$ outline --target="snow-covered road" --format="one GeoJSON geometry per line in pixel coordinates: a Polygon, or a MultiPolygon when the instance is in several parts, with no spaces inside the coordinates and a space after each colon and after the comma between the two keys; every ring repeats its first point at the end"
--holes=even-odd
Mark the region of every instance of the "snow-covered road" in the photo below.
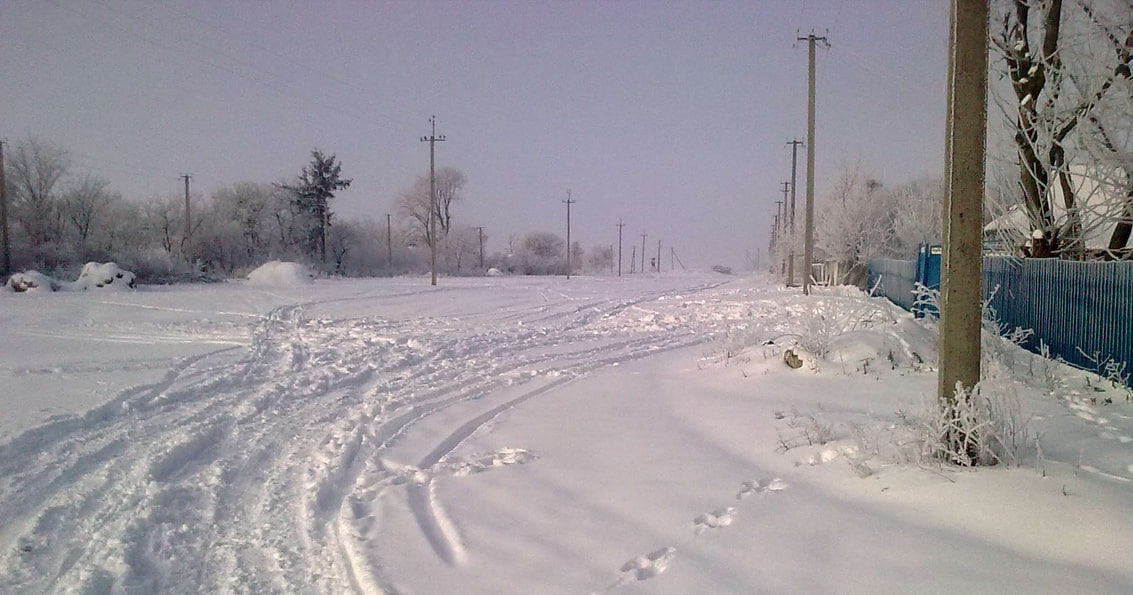
{"type": "MultiPolygon", "coordinates": [[[[720,311],[694,307],[719,298],[724,277],[688,276],[674,282],[599,287],[594,283],[449,281],[439,290],[391,281],[348,296],[334,290],[276,307],[252,325],[248,347],[219,346],[175,361],[158,382],[128,389],[80,416],[57,419],[0,445],[0,592],[36,592],[73,589],[104,591],[296,592],[392,591],[375,544],[408,538],[386,534],[372,520],[381,516],[409,514],[441,562],[459,565],[466,555],[432,480],[454,448],[500,413],[578,377],[603,368],[710,339],[720,311]],[[408,496],[405,510],[374,511],[389,504],[382,493],[403,483],[408,496]]],[[[122,296],[142,308],[154,309],[136,296],[122,296]]]]}
{"type": "Polygon", "coordinates": [[[1133,543],[1133,400],[1101,380],[1002,345],[993,350],[984,379],[1019,407],[1015,420],[1027,424],[1016,463],[970,473],[919,462],[908,421],[936,391],[934,326],[849,288],[820,288],[808,297],[766,278],[690,273],[626,277],[444,279],[436,289],[422,279],[327,280],[276,289],[245,283],[144,288],[122,293],[0,294],[0,593],[372,593],[379,594],[852,592],[857,593],[1129,593],[1133,585],[1128,553],[1133,543]],[[782,349],[796,342],[818,354],[797,370],[784,366],[782,349]]]}

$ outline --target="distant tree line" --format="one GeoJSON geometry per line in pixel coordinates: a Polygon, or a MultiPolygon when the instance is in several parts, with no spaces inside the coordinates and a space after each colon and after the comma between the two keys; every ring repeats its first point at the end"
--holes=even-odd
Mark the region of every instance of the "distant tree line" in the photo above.
{"type": "MultiPolygon", "coordinates": [[[[191,229],[185,234],[185,196],[180,192],[131,201],[112,189],[109,179],[75,170],[65,149],[42,139],[28,138],[6,146],[5,169],[13,272],[32,269],[61,278],[74,277],[86,261],[115,262],[136,273],[140,282],[161,283],[242,276],[267,260],[300,261],[328,275],[373,276],[428,272],[431,242],[437,241],[441,273],[452,275],[478,275],[493,267],[511,274],[565,274],[565,242],[554,233],[536,232],[510,238],[507,250],[485,255],[481,268],[481,242],[489,239],[482,229],[459,221],[456,211],[468,179],[458,168],[444,167],[437,169],[436,239],[429,235],[429,182],[423,175],[397,197],[392,224],[367,218],[340,218],[334,212],[334,195],[351,185],[335,155],[316,149],[295,179],[276,182],[239,182],[214,190],[208,197],[197,191],[190,194],[191,229]]],[[[608,246],[585,253],[577,241],[571,250],[575,272],[608,273],[613,259],[608,246]]]]}

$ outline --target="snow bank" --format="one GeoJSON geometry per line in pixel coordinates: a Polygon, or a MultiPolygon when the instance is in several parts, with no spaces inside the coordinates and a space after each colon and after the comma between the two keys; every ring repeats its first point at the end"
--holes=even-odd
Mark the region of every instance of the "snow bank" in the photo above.
{"type": "Polygon", "coordinates": [[[135,273],[120,268],[116,263],[101,263],[91,262],[84,265],[77,280],[73,282],[60,281],[33,270],[15,274],[9,278],[6,287],[15,292],[40,291],[45,289],[51,291],[84,291],[93,289],[104,290],[123,290],[135,288],[135,273]]]}
{"type": "Polygon", "coordinates": [[[265,287],[279,287],[309,284],[313,282],[313,274],[306,266],[292,262],[271,261],[262,265],[248,274],[248,281],[250,285],[265,287]]]}

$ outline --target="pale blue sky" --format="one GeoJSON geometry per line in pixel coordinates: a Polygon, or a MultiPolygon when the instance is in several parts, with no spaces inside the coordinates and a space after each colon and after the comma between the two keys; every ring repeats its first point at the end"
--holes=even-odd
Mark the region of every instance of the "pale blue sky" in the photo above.
{"type": "MultiPolygon", "coordinates": [[[[336,199],[339,214],[384,219],[401,191],[428,168],[428,116],[435,113],[447,141],[438,145],[437,161],[464,170],[470,182],[455,217],[468,224],[485,226],[490,250],[502,249],[509,234],[541,230],[565,233],[565,189],[573,192],[572,235],[586,246],[616,243],[618,217],[627,222],[625,251],[643,233],[670,246],[691,266],[744,265],[745,252],[764,251],[781,182],[790,178],[790,137],[806,138],[806,45],[795,41],[796,31],[828,33],[832,48],[818,51],[817,194],[828,193],[842,165],[856,163],[888,185],[942,171],[947,27],[947,1],[579,2],[273,2],[3,0],[0,15],[0,136],[12,142],[33,134],[71,150],[75,170],[99,173],[129,199],[179,192],[179,174],[194,174],[194,189],[207,193],[236,181],[274,181],[297,174],[314,146],[336,154],[355,184],[336,199]]],[[[804,153],[800,151],[799,197],[804,196],[804,153]]]]}

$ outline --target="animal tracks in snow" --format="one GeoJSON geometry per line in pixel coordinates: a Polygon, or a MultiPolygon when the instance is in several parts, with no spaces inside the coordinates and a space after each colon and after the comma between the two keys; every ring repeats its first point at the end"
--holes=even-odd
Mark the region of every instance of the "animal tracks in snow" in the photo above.
{"type": "MultiPolygon", "coordinates": [[[[627,561],[618,569],[621,574],[620,578],[606,588],[604,592],[609,592],[625,584],[648,580],[661,574],[670,566],[676,557],[677,547],[667,546],[645,554],[637,556],[627,561]]],[[[693,532],[697,537],[708,531],[730,526],[735,520],[738,509],[732,505],[699,514],[692,521],[693,532]]],[[[736,500],[744,500],[748,495],[781,492],[789,485],[779,477],[763,478],[743,482],[740,490],[736,495],[736,500]]]]}
{"type": "Polygon", "coordinates": [[[765,479],[752,480],[743,482],[741,490],[736,495],[736,500],[741,500],[752,494],[783,491],[789,486],[781,478],[765,479]]]}
{"type": "Polygon", "coordinates": [[[735,507],[722,508],[714,511],[702,513],[693,520],[694,533],[699,535],[710,529],[714,529],[730,525],[734,519],[735,507]]]}

